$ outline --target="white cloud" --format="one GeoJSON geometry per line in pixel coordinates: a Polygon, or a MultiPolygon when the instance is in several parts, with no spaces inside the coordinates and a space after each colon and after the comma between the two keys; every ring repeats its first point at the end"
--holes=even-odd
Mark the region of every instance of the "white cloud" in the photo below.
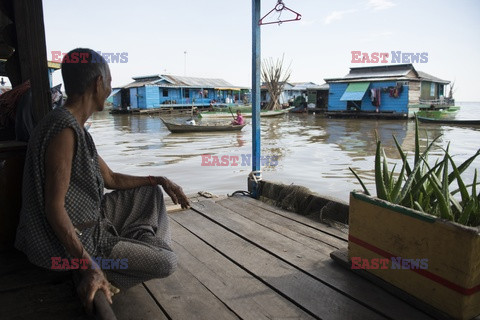
{"type": "Polygon", "coordinates": [[[368,7],[373,8],[375,11],[388,9],[396,5],[396,4],[388,0],[368,0],[368,7]]]}
{"type": "Polygon", "coordinates": [[[351,9],[350,10],[336,11],[334,11],[327,16],[324,21],[325,24],[329,24],[334,21],[339,20],[341,20],[344,16],[344,15],[352,13],[356,11],[357,10],[351,9]]]}

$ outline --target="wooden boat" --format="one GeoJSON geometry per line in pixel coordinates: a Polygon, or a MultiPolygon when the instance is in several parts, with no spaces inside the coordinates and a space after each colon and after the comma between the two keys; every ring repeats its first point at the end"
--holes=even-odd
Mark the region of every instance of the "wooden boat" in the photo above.
{"type": "Polygon", "coordinates": [[[229,124],[225,125],[217,124],[181,124],[170,121],[166,121],[166,120],[160,117],[160,118],[170,132],[175,133],[198,132],[207,132],[230,131],[239,131],[243,129],[247,124],[239,125],[233,125],[229,124]]]}
{"type": "Polygon", "coordinates": [[[480,119],[478,120],[474,120],[464,119],[466,120],[460,119],[437,119],[422,117],[419,116],[417,117],[420,122],[427,123],[449,124],[456,125],[480,125],[480,119]]]}
{"type": "MultiPolygon", "coordinates": [[[[199,117],[204,118],[232,118],[232,114],[228,109],[227,111],[213,112],[209,111],[200,113],[199,117]]],[[[262,110],[260,114],[261,114],[261,117],[270,117],[279,116],[289,112],[290,110],[294,108],[295,107],[290,107],[285,109],[279,110],[262,110]]],[[[243,118],[244,117],[252,117],[252,112],[247,112],[249,113],[242,113],[243,118]]]]}
{"type": "Polygon", "coordinates": [[[417,111],[417,116],[425,118],[436,119],[454,119],[457,113],[459,112],[460,108],[459,106],[446,106],[448,107],[438,108],[420,108],[418,112],[417,111]]]}

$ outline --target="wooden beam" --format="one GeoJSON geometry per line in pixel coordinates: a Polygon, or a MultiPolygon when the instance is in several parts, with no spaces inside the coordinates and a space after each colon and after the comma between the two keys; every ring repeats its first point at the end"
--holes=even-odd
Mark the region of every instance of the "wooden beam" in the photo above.
{"type": "Polygon", "coordinates": [[[43,15],[42,0],[14,0],[14,6],[15,22],[17,34],[18,51],[20,63],[22,81],[31,80],[32,94],[34,105],[34,118],[36,122],[40,121],[51,109],[51,98],[48,74],[44,24],[43,15]]]}
{"type": "Polygon", "coordinates": [[[117,320],[116,316],[111,307],[103,291],[100,290],[95,293],[93,304],[96,318],[102,320],[117,320]]]}

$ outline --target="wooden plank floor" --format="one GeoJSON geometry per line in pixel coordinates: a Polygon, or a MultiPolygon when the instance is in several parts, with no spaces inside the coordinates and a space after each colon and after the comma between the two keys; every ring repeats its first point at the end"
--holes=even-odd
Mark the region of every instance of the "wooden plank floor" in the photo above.
{"type": "Polygon", "coordinates": [[[15,250],[3,251],[0,254],[0,319],[75,319],[79,320],[94,319],[85,313],[82,305],[77,296],[75,286],[72,280],[72,274],[69,272],[55,272],[37,267],[27,261],[27,257],[20,252],[15,250]]]}
{"type": "Polygon", "coordinates": [[[432,319],[429,316],[332,261],[329,254],[333,251],[347,247],[347,235],[338,230],[293,213],[287,212],[247,197],[238,196],[216,200],[195,200],[191,209],[169,214],[174,248],[180,261],[177,271],[168,278],[149,281],[115,296],[113,307],[118,319],[333,319],[432,319]]]}

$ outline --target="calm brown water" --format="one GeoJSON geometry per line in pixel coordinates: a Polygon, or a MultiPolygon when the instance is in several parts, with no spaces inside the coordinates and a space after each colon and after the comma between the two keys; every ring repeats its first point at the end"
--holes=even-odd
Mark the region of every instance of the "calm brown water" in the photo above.
{"type": "MultiPolygon", "coordinates": [[[[347,167],[355,169],[373,192],[373,174],[375,147],[375,130],[377,130],[392,164],[400,161],[392,136],[396,136],[398,141],[409,154],[413,154],[414,140],[414,121],[399,120],[326,119],[318,115],[302,115],[288,114],[278,118],[265,118],[261,120],[262,142],[262,156],[278,156],[278,165],[263,168],[263,179],[288,183],[292,183],[305,186],[322,195],[328,195],[346,201],[351,190],[361,188],[347,167]]],[[[90,132],[96,143],[98,151],[112,169],[119,172],[138,175],[164,175],[181,185],[187,194],[205,190],[218,194],[224,194],[247,189],[247,177],[252,167],[241,165],[242,155],[251,154],[251,142],[252,128],[249,124],[239,133],[213,133],[171,134],[156,115],[113,115],[103,112],[92,116],[90,132]],[[240,166],[202,166],[202,153],[220,156],[239,156],[240,166]]],[[[429,160],[433,163],[437,154],[450,143],[450,151],[458,162],[467,159],[480,147],[480,127],[474,128],[421,124],[421,143],[426,146],[428,140],[442,134],[429,160]]],[[[469,119],[480,119],[480,103],[459,103],[463,108],[456,118],[469,119]]],[[[471,184],[475,168],[480,168],[480,157],[464,175],[471,184]]]]}

